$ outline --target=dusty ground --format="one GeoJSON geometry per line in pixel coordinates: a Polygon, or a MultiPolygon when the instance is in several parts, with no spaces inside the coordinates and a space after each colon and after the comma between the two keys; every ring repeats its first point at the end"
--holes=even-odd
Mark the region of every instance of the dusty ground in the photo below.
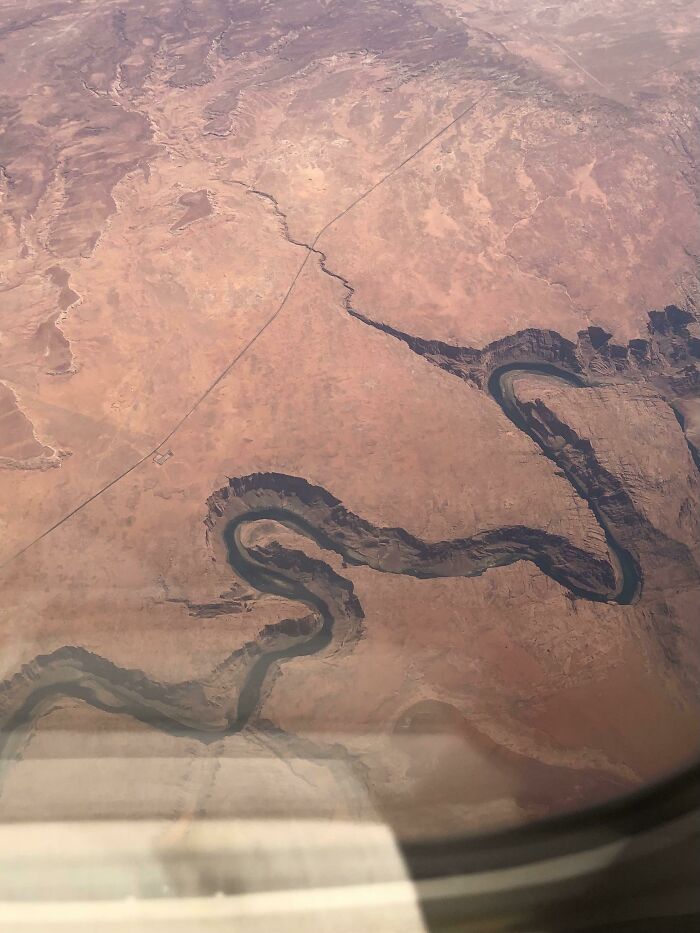
{"type": "MultiPolygon", "coordinates": [[[[3,661],[5,683],[34,658],[68,646],[83,648],[160,683],[199,681],[268,626],[308,611],[295,601],[255,592],[229,568],[217,533],[206,534],[207,499],[231,478],[276,471],[325,488],[357,516],[432,543],[511,525],[546,531],[604,559],[609,551],[602,528],[569,480],[478,386],[433,365],[392,332],[474,349],[527,328],[550,329],[573,341],[584,327],[602,328],[617,347],[648,336],[649,312],[672,304],[693,314],[698,296],[697,106],[700,11],[696,3],[475,4],[453,0],[402,3],[86,2],[0,0],[0,501],[3,661]]],[[[33,722],[17,763],[4,762],[1,816],[144,815],[286,811],[269,769],[281,770],[297,813],[382,814],[404,833],[454,832],[527,819],[605,799],[677,768],[697,752],[698,597],[690,568],[699,558],[698,472],[668,401],[684,415],[688,440],[698,439],[697,384],[692,368],[666,392],[664,364],[651,361],[641,375],[611,365],[593,389],[568,391],[530,378],[519,382],[522,399],[539,399],[586,442],[651,528],[685,548],[683,573],[657,580],[653,547],[640,555],[648,589],[631,607],[580,600],[525,561],[468,579],[423,580],[350,566],[287,530],[267,528],[268,539],[289,542],[351,581],[364,613],[363,636],[353,650],[296,659],[280,666],[247,733],[210,744],[166,735],[67,698],[33,722]],[[163,782],[162,796],[122,793],[129,779],[138,787],[163,782]],[[90,792],[75,802],[78,775],[91,773],[90,792]],[[235,798],[238,779],[257,800],[235,798]]]]}

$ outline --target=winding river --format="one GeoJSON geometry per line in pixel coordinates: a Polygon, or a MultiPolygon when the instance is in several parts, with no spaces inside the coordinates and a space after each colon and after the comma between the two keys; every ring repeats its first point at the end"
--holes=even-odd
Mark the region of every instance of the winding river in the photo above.
{"type": "Polygon", "coordinates": [[[513,384],[518,375],[542,375],[578,388],[584,388],[589,385],[581,376],[550,364],[534,363],[512,363],[498,368],[491,373],[488,383],[488,392],[512,423],[531,438],[549,459],[561,466],[565,474],[580,496],[587,502],[604,533],[611,556],[616,563],[617,576],[620,583],[617,593],[611,595],[608,601],[626,605],[633,603],[641,592],[642,581],[640,571],[630,552],[617,541],[609,522],[587,489],[565,465],[559,463],[555,455],[546,445],[521,412],[516,402],[513,384]]]}
{"type": "Polygon", "coordinates": [[[163,730],[208,742],[243,729],[256,714],[272,665],[321,652],[333,642],[340,612],[351,618],[357,636],[363,615],[350,583],[321,561],[312,561],[300,552],[248,549],[242,539],[242,530],[258,521],[274,521],[341,557],[346,564],[421,578],[477,576],[489,569],[528,559],[580,599],[629,604],[639,596],[642,576],[629,552],[617,541],[611,524],[584,486],[540,437],[516,401],[513,384],[518,375],[535,374],[578,387],[587,385],[580,376],[551,364],[529,362],[504,364],[490,375],[488,393],[517,428],[525,433],[563,470],[574,487],[589,504],[605,535],[615,566],[570,544],[566,539],[536,529],[514,526],[448,542],[425,543],[400,529],[379,529],[346,511],[328,492],[291,477],[285,478],[321,495],[321,507],[326,509],[326,530],[282,505],[248,509],[226,524],[223,535],[232,570],[257,591],[292,599],[310,608],[319,625],[290,633],[285,630],[244,646],[220,665],[210,678],[234,703],[236,680],[243,680],[236,705],[223,710],[211,704],[197,682],[157,683],[139,671],[122,668],[84,649],[68,646],[35,659],[28,667],[2,686],[7,698],[0,761],[12,761],[34,722],[62,698],[72,697],[104,711],[126,714],[163,730]],[[285,571],[302,557],[308,561],[301,580],[285,571]],[[295,562],[275,566],[280,554],[297,555],[295,562]]]}
{"type": "MultiPolygon", "coordinates": [[[[242,542],[241,531],[245,526],[264,520],[277,522],[288,529],[313,541],[321,548],[339,554],[346,564],[371,566],[378,570],[385,570],[359,551],[349,547],[289,509],[280,506],[250,510],[227,523],[224,534],[229,561],[236,574],[260,592],[286,597],[302,603],[320,614],[322,625],[316,634],[308,640],[262,656],[249,673],[240,695],[237,718],[240,723],[248,721],[258,707],[264,684],[271,666],[279,662],[320,652],[330,644],[333,638],[334,619],[327,603],[297,580],[257,560],[242,542]]],[[[617,541],[606,517],[583,485],[570,471],[566,471],[567,477],[582,498],[587,501],[603,531],[615,568],[616,586],[605,595],[560,579],[561,575],[533,560],[542,569],[569,589],[578,598],[628,605],[635,601],[641,591],[641,575],[631,554],[617,541]]],[[[547,456],[560,466],[555,454],[547,447],[520,409],[515,398],[514,383],[518,376],[533,374],[580,388],[589,385],[578,375],[549,363],[518,362],[501,366],[492,372],[488,382],[488,392],[512,423],[531,438],[547,456]]],[[[404,568],[395,572],[427,579],[443,576],[476,575],[484,570],[471,574],[416,568],[404,568]]],[[[488,564],[492,567],[514,562],[509,559],[493,559],[488,564]]]]}

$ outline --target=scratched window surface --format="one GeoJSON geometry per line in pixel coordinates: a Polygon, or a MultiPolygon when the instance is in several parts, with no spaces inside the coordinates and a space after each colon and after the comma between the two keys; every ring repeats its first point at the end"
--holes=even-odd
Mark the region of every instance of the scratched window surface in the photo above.
{"type": "Polygon", "coordinates": [[[509,829],[621,799],[688,766],[700,752],[700,529],[699,116],[697,3],[416,0],[155,0],[143,1],[0,0],[0,619],[0,823],[153,820],[175,825],[207,820],[335,821],[384,825],[401,844],[509,829]]]}

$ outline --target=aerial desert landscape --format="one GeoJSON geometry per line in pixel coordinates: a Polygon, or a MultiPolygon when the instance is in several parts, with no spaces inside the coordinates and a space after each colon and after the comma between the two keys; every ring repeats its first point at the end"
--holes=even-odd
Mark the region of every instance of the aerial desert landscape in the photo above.
{"type": "Polygon", "coordinates": [[[0,820],[297,816],[385,822],[399,839],[443,838],[513,826],[615,800],[689,766],[700,754],[700,20],[698,0],[380,0],[0,0],[0,710],[0,820]]]}

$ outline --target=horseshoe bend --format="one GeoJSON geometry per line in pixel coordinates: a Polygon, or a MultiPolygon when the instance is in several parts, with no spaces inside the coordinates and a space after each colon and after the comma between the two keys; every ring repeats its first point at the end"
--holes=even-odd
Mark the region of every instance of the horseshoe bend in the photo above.
{"type": "Polygon", "coordinates": [[[470,5],[458,1],[151,4],[8,2],[0,5],[0,258],[0,631],[0,828],[31,821],[262,819],[382,823],[405,844],[511,830],[625,801],[693,765],[700,755],[700,316],[696,43],[680,7],[570,4],[470,5]]]}

